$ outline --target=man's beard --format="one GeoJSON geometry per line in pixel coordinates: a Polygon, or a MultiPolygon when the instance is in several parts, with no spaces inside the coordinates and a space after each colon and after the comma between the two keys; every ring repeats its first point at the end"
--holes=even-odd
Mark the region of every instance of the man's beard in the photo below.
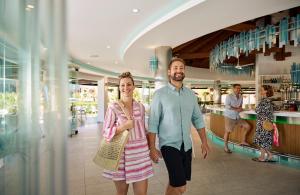
{"type": "Polygon", "coordinates": [[[174,73],[171,77],[172,80],[177,81],[183,81],[184,77],[185,79],[185,74],[183,73],[174,73]]]}

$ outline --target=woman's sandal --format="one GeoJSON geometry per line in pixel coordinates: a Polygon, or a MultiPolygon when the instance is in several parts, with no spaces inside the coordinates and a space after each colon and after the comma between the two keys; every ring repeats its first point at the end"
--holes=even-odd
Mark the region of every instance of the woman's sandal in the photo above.
{"type": "Polygon", "coordinates": [[[266,160],[261,160],[258,158],[252,158],[253,161],[260,162],[269,162],[266,160]]]}

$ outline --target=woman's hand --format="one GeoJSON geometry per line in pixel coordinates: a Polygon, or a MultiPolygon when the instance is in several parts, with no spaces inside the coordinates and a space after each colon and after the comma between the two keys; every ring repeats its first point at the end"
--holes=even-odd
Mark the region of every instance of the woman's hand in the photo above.
{"type": "Polygon", "coordinates": [[[129,130],[133,128],[134,126],[133,120],[128,120],[121,126],[123,126],[123,130],[129,130]]]}

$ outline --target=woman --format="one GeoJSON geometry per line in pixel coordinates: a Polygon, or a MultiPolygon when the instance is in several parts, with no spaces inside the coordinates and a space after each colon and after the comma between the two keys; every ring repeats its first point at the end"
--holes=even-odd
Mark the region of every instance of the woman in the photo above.
{"type": "Polygon", "coordinates": [[[273,137],[273,131],[268,131],[264,129],[263,128],[263,121],[268,120],[268,121],[272,121],[273,119],[273,115],[275,107],[275,106],[269,98],[269,97],[273,96],[273,90],[271,86],[267,85],[263,85],[261,88],[261,93],[262,99],[260,103],[258,105],[256,109],[257,117],[256,131],[254,137],[254,144],[256,144],[259,148],[261,153],[259,157],[257,158],[253,158],[252,160],[260,162],[274,162],[272,159],[272,153],[269,151],[272,149],[273,137]],[[267,153],[267,157],[265,157],[266,155],[267,153]]]}
{"type": "Polygon", "coordinates": [[[127,195],[129,184],[133,183],[133,190],[135,195],[147,195],[148,180],[153,174],[153,170],[152,163],[149,156],[149,150],[147,142],[145,124],[145,110],[144,106],[133,99],[133,92],[135,88],[134,81],[130,72],[124,72],[119,77],[119,88],[121,95],[120,103],[124,109],[129,115],[132,118],[128,119],[117,102],[116,102],[109,106],[107,110],[103,128],[103,136],[108,140],[112,140],[113,136],[124,131],[129,130],[129,138],[127,144],[125,145],[124,152],[121,158],[118,171],[115,172],[104,170],[103,176],[110,179],[114,182],[117,191],[117,195],[127,195]]]}

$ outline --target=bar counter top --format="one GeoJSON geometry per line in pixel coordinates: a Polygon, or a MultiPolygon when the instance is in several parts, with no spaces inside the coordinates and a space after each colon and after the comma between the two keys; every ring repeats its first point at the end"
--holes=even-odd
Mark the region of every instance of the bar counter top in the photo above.
{"type": "MultiPolygon", "coordinates": [[[[300,125],[300,112],[282,111],[275,111],[274,114],[274,122],[277,124],[289,124],[300,125]]],[[[252,120],[256,120],[256,112],[253,110],[245,110],[240,113],[240,117],[243,119],[252,120]]],[[[221,106],[208,106],[207,108],[209,111],[210,109],[212,113],[217,114],[223,115],[225,108],[221,106]]]]}

